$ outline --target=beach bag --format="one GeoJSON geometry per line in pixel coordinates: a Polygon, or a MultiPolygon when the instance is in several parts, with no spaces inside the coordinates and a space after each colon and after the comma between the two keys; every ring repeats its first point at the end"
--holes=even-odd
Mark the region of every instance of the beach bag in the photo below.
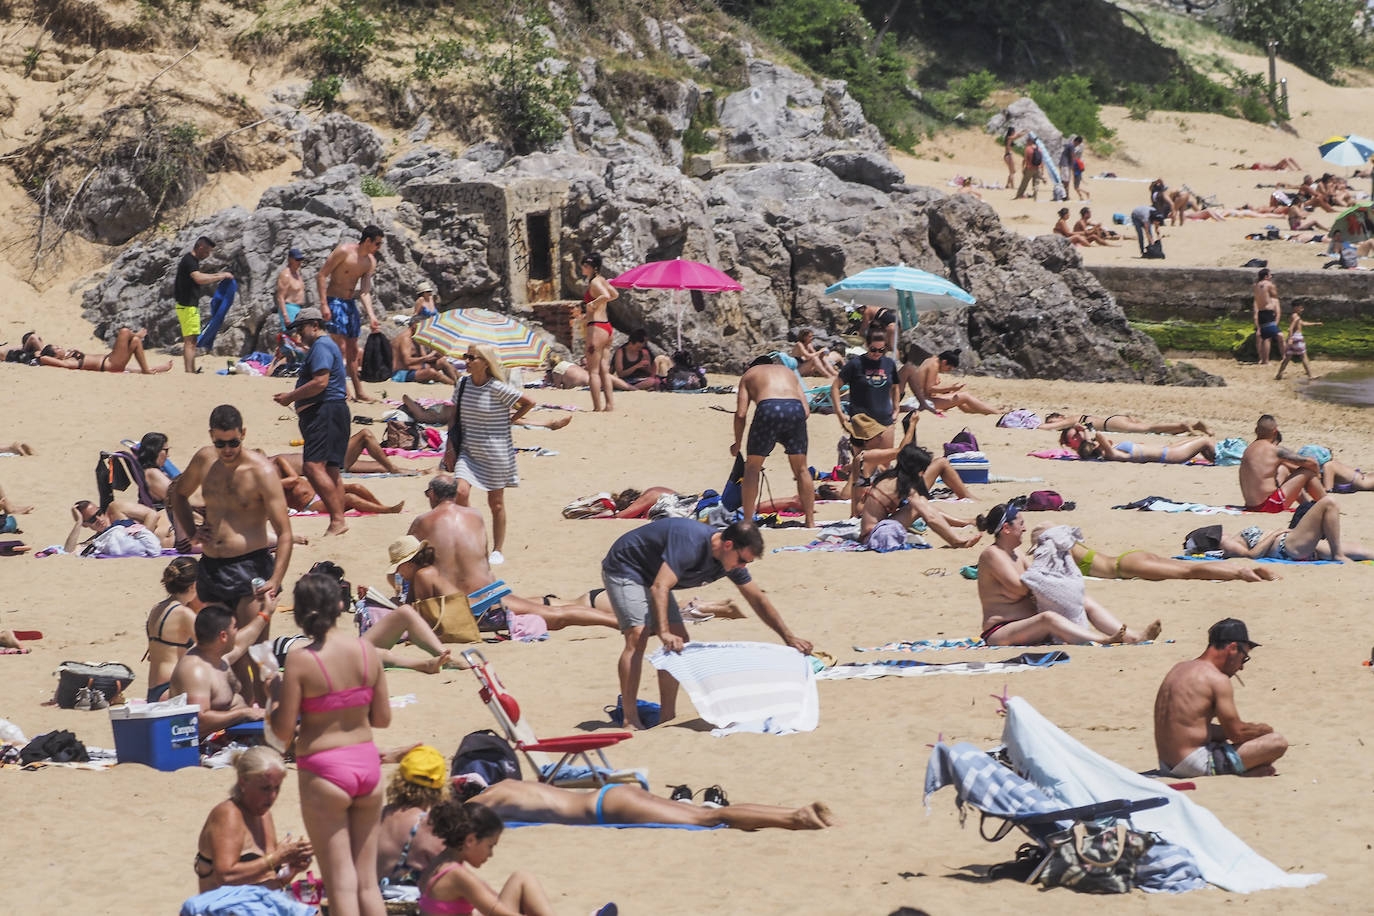
{"type": "Polygon", "coordinates": [[[1340,254],[1340,267],[1343,269],[1357,269],[1359,261],[1357,250],[1353,245],[1347,243],[1342,246],[1340,254]]]}
{"type": "Polygon", "coordinates": [[[1239,464],[1248,444],[1242,437],[1228,437],[1220,442],[1216,447],[1216,457],[1213,465],[1220,466],[1233,466],[1239,464]]]}
{"type": "Polygon", "coordinates": [[[1146,247],[1143,258],[1148,259],[1166,259],[1162,247],[1162,241],[1156,240],[1146,247]]]}
{"type": "Polygon", "coordinates": [[[481,638],[477,622],[464,596],[441,596],[415,601],[413,605],[417,611],[434,630],[442,643],[477,643],[481,638]]]}
{"type": "Polygon", "coordinates": [[[1066,504],[1061,495],[1051,490],[1038,490],[1030,493],[1025,506],[1025,511],[1057,511],[1065,508],[1066,504]]]}
{"type": "Polygon", "coordinates": [[[1221,525],[1209,525],[1192,530],[1185,537],[1183,544],[1183,553],[1192,555],[1206,553],[1219,549],[1223,530],[1221,525]]]}
{"type": "MultiPolygon", "coordinates": [[[[454,457],[454,464],[456,467],[457,457],[461,455],[462,437],[463,433],[462,429],[461,406],[466,384],[470,376],[464,376],[460,381],[453,401],[454,405],[454,413],[448,433],[447,442],[451,444],[454,457]]],[[[426,436],[431,430],[425,429],[426,436]]],[[[453,470],[453,468],[445,468],[445,470],[453,470]]]]}
{"type": "Polygon", "coordinates": [[[365,345],[360,367],[360,376],[365,382],[381,382],[389,380],[393,374],[391,350],[390,342],[384,334],[377,332],[368,334],[365,345]]]}
{"type": "Polygon", "coordinates": [[[312,871],[308,870],[305,878],[294,881],[290,886],[290,894],[299,903],[311,905],[319,905],[324,898],[324,885],[322,880],[315,877],[312,871]]]}
{"type": "Polygon", "coordinates": [[[381,444],[387,448],[396,448],[406,450],[419,450],[423,447],[419,424],[413,420],[406,421],[394,418],[386,421],[386,427],[381,444]]]}
{"type": "MultiPolygon", "coordinates": [[[[659,704],[640,699],[636,701],[640,722],[646,727],[650,728],[658,725],[661,719],[661,708],[659,704]]],[[[608,706],[603,709],[614,725],[623,727],[624,723],[623,698],[618,695],[615,706],[608,706]]]]}
{"type": "Polygon", "coordinates": [[[1038,145],[1032,147],[1031,163],[1033,167],[1038,167],[1042,165],[1043,161],[1043,155],[1038,145]]]}
{"type": "Polygon", "coordinates": [[[997,427],[1010,428],[1036,429],[1042,424],[1042,420],[1032,410],[1022,408],[1013,410],[1002,416],[997,423],[997,427]]]}
{"type": "Polygon", "coordinates": [[[89,755],[83,743],[78,740],[72,732],[65,730],[60,730],[38,736],[26,745],[20,753],[20,763],[26,766],[34,762],[50,760],[56,762],[89,762],[89,755]]]}
{"type": "Polygon", "coordinates": [[[451,776],[466,774],[478,774],[490,785],[508,779],[521,780],[522,776],[518,757],[508,742],[490,729],[482,729],[470,733],[463,738],[451,762],[451,776]]]}
{"type": "Polygon", "coordinates": [[[55,697],[60,708],[75,709],[79,691],[88,687],[101,693],[107,701],[117,696],[135,681],[135,675],[129,667],[120,663],[98,663],[63,661],[56,672],[59,680],[55,697]]]}
{"type": "Polygon", "coordinates": [[[943,446],[945,456],[970,452],[980,451],[976,438],[966,426],[943,446]]]}
{"type": "Polygon", "coordinates": [[[1125,820],[1113,820],[1105,824],[1076,822],[1072,827],[1046,837],[1050,850],[1046,863],[1037,881],[1047,887],[1068,887],[1081,892],[1108,894],[1129,893],[1134,887],[1137,864],[1158,840],[1154,835],[1130,829],[1125,820]]]}

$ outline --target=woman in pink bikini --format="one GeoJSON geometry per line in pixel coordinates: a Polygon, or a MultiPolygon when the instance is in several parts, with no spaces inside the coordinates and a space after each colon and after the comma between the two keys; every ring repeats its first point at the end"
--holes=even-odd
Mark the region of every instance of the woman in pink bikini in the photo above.
{"type": "MultiPolygon", "coordinates": [[[[491,858],[505,825],[490,808],[478,803],[449,799],[431,809],[428,826],[444,843],[446,851],[432,862],[420,882],[419,910],[422,916],[466,916],[475,912],[488,916],[550,916],[554,912],[546,892],[532,875],[519,871],[512,873],[498,894],[474,872],[491,858]]],[[[597,911],[596,916],[614,916],[617,911],[615,904],[607,904],[597,911]]]]}
{"type": "Polygon", "coordinates": [[[600,254],[592,253],[583,258],[580,265],[582,274],[589,282],[583,299],[586,364],[590,374],[589,382],[594,411],[613,410],[613,385],[610,364],[610,347],[613,329],[607,314],[607,304],[619,297],[618,293],[600,273],[602,262],[600,254]]]}
{"type": "Polygon", "coordinates": [[[302,816],[320,865],[332,912],[338,916],[382,916],[385,912],[376,874],[379,817],[383,801],[379,753],[372,739],[372,729],[388,727],[391,715],[385,677],[375,648],[365,641],[339,631],[335,625],[346,604],[338,579],[314,573],[303,576],[294,588],[294,619],[313,643],[303,651],[289,653],[282,677],[273,682],[275,704],[270,713],[271,729],[281,741],[289,743],[295,736],[302,816]]]}

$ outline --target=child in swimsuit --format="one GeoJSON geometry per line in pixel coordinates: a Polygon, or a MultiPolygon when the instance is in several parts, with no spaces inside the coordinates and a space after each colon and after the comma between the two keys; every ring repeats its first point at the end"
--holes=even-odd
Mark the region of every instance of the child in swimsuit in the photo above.
{"type": "MultiPolygon", "coordinates": [[[[433,807],[430,813],[430,830],[444,842],[445,852],[432,863],[420,883],[419,909],[422,916],[463,916],[476,912],[487,915],[526,914],[530,916],[547,916],[554,912],[546,893],[533,875],[518,871],[512,874],[498,894],[474,872],[491,858],[504,828],[501,818],[489,808],[479,803],[449,799],[433,807]]],[[[608,904],[597,913],[612,916],[617,912],[614,904],[608,904]]]]}

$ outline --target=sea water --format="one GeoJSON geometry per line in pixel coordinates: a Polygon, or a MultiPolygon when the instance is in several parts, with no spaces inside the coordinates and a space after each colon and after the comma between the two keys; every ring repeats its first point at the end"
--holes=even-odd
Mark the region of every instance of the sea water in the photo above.
{"type": "MultiPolygon", "coordinates": [[[[1361,367],[1326,374],[1301,387],[1301,393],[1309,397],[1348,406],[1367,407],[1374,407],[1374,367],[1361,367]]],[[[1294,367],[1290,365],[1289,369],[1290,373],[1294,367]]]]}

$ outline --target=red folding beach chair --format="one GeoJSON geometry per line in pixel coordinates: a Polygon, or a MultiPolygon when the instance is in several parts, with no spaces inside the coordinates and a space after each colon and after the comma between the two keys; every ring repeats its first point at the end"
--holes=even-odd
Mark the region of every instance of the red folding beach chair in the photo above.
{"type": "Polygon", "coordinates": [[[647,770],[639,769],[615,770],[605,756],[604,749],[634,736],[628,732],[603,732],[553,738],[539,739],[523,717],[518,703],[498,678],[480,650],[470,649],[461,652],[479,683],[479,696],[491,712],[512,746],[522,754],[541,782],[557,786],[582,787],[634,782],[647,785],[647,770]],[[573,766],[580,763],[585,770],[573,766]]]}

